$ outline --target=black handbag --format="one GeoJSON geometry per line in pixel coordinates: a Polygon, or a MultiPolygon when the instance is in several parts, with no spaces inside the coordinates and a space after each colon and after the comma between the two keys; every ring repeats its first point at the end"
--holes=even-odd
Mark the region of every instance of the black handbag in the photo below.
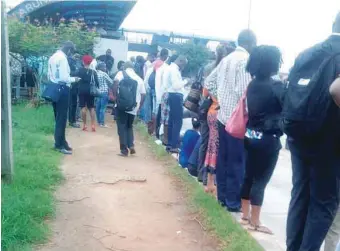
{"type": "Polygon", "coordinates": [[[207,119],[207,115],[210,108],[213,102],[213,100],[209,97],[205,99],[202,103],[199,108],[198,116],[200,121],[206,121],[207,119]]]}
{"type": "Polygon", "coordinates": [[[52,82],[49,82],[46,86],[46,87],[42,95],[42,99],[43,98],[48,101],[53,102],[55,103],[59,101],[61,95],[61,91],[62,85],[60,84],[56,84],[52,82]]]}
{"type": "Polygon", "coordinates": [[[198,73],[196,80],[192,85],[189,93],[184,102],[183,106],[189,110],[195,113],[198,113],[199,111],[199,103],[201,99],[202,89],[203,71],[203,67],[198,73]]]}
{"type": "Polygon", "coordinates": [[[100,93],[98,88],[97,88],[94,75],[94,71],[92,69],[90,84],[90,95],[95,96],[93,97],[98,97],[100,93]]]}

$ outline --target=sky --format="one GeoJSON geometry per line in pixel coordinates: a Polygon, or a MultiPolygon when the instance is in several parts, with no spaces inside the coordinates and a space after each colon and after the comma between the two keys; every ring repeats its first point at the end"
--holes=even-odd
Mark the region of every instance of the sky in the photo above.
{"type": "MultiPolygon", "coordinates": [[[[239,32],[248,27],[249,6],[251,2],[250,28],[256,33],[259,44],[266,44],[275,45],[279,47],[283,53],[284,64],[282,70],[287,71],[292,65],[296,56],[304,49],[327,38],[331,33],[332,24],[337,13],[340,9],[340,0],[222,0],[139,0],[121,27],[135,29],[162,30],[201,35],[213,36],[236,40],[239,32]]],[[[20,0],[6,0],[11,6],[21,2],[20,0]]]]}

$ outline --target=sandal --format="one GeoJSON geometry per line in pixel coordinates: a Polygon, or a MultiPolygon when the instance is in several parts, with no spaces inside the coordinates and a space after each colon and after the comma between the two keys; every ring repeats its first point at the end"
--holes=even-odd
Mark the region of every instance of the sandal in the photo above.
{"type": "Polygon", "coordinates": [[[96,132],[96,130],[95,126],[92,126],[92,132],[96,132]]]}
{"type": "Polygon", "coordinates": [[[253,231],[254,231],[266,234],[273,235],[274,233],[268,228],[262,225],[260,225],[256,226],[251,224],[248,228],[248,230],[253,231]]]}
{"type": "Polygon", "coordinates": [[[247,218],[242,217],[239,222],[241,225],[245,226],[250,224],[250,220],[247,218]]]}
{"type": "Polygon", "coordinates": [[[87,127],[88,126],[84,125],[82,130],[85,131],[87,131],[87,127]]]}

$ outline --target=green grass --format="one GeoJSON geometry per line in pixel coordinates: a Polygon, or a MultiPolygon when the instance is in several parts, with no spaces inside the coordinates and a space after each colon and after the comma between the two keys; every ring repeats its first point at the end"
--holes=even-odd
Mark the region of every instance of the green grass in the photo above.
{"type": "Polygon", "coordinates": [[[53,143],[52,138],[54,122],[52,110],[50,106],[42,106],[39,108],[26,108],[24,105],[12,106],[13,131],[14,173],[12,184],[1,184],[2,193],[1,209],[2,215],[2,235],[1,244],[2,250],[14,251],[31,250],[32,245],[44,242],[48,237],[50,232],[46,220],[52,218],[55,213],[55,202],[53,194],[57,185],[62,181],[62,174],[58,167],[62,156],[55,153],[52,149],[53,143]]]}
{"type": "Polygon", "coordinates": [[[187,194],[189,207],[192,211],[198,213],[199,217],[203,224],[210,232],[214,236],[221,242],[221,250],[226,251],[263,251],[264,249],[239,225],[231,215],[216,202],[216,199],[204,192],[202,186],[191,177],[188,174],[184,169],[178,167],[178,163],[167,154],[163,146],[160,146],[155,143],[153,138],[148,135],[146,128],[142,123],[138,123],[136,128],[140,135],[145,138],[152,147],[152,151],[159,160],[165,161],[169,167],[170,174],[180,181],[181,186],[186,193],[187,194]]]}

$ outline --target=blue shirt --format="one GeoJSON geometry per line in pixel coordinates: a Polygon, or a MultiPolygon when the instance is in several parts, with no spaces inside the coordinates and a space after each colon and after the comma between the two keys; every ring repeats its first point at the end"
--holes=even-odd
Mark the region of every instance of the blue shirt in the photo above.
{"type": "Polygon", "coordinates": [[[182,167],[185,168],[187,167],[189,158],[193,151],[198,140],[200,136],[198,132],[192,129],[186,131],[183,137],[182,142],[181,150],[179,156],[179,162],[182,167]]]}

